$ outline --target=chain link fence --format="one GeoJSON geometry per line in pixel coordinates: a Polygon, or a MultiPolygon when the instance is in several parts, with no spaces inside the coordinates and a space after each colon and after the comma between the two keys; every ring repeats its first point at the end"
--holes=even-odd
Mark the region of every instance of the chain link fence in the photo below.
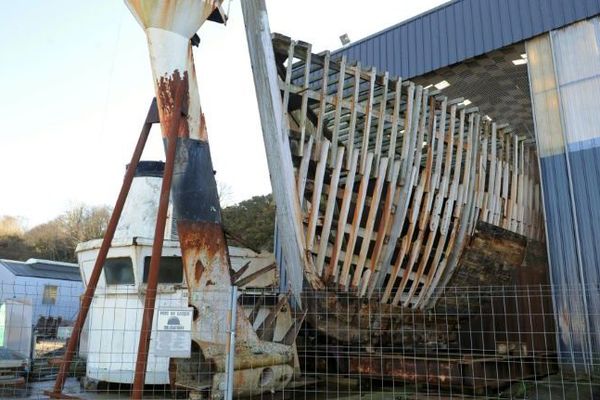
{"type": "MultiPolygon", "coordinates": [[[[159,285],[146,377],[144,398],[228,398],[230,389],[233,398],[290,399],[437,399],[457,398],[600,399],[599,356],[590,351],[589,345],[600,342],[600,333],[585,330],[585,318],[598,317],[576,312],[568,314],[557,312],[553,299],[557,296],[582,295],[599,296],[598,286],[556,287],[545,285],[469,287],[450,287],[436,293],[437,303],[432,309],[408,309],[361,299],[351,293],[332,291],[307,292],[301,297],[302,307],[292,307],[290,295],[273,289],[240,289],[236,302],[231,302],[231,293],[211,292],[189,294],[185,286],[159,285]]],[[[81,283],[33,284],[0,283],[0,382],[3,398],[47,398],[43,392],[52,388],[81,299],[81,283]]],[[[143,308],[144,288],[134,290],[126,286],[98,289],[63,393],[83,398],[128,398],[131,394],[143,308]]]]}

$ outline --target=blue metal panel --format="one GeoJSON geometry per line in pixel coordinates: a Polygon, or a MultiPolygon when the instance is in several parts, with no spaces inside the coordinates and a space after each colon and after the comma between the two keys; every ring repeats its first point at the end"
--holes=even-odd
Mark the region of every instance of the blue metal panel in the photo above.
{"type": "Polygon", "coordinates": [[[409,71],[409,44],[408,25],[402,25],[399,30],[400,34],[401,46],[401,51],[400,55],[401,61],[401,68],[403,68],[396,72],[401,76],[407,76],[407,74],[402,74],[402,71],[409,71]]]}
{"type": "Polygon", "coordinates": [[[556,308],[558,328],[559,346],[561,357],[565,365],[579,366],[583,367],[587,341],[586,342],[585,322],[580,320],[585,314],[585,303],[581,295],[581,283],[578,272],[577,263],[577,245],[575,239],[575,225],[571,211],[571,201],[569,190],[567,167],[565,153],[540,158],[542,180],[546,189],[543,193],[546,211],[547,241],[553,245],[548,247],[551,264],[553,283],[555,290],[553,291],[556,308]]]}
{"type": "Polygon", "coordinates": [[[483,34],[484,36],[483,28],[483,24],[481,12],[482,1],[472,3],[471,11],[471,16],[473,39],[473,47],[474,55],[483,52],[484,47],[483,34]]]}
{"type": "MultiPolygon", "coordinates": [[[[502,33],[498,25],[487,24],[483,24],[483,46],[486,48],[493,47],[497,46],[501,44],[501,37],[502,33]]],[[[484,7],[482,11],[484,18],[490,18],[495,15],[500,15],[499,2],[485,0],[490,4],[484,7]]]]}
{"type": "Polygon", "coordinates": [[[548,31],[559,28],[577,21],[600,14],[600,0],[455,0],[338,50],[336,53],[344,53],[348,55],[349,60],[358,60],[364,65],[376,67],[378,71],[387,70],[393,75],[409,78],[427,73],[439,68],[519,42],[548,31]]]}

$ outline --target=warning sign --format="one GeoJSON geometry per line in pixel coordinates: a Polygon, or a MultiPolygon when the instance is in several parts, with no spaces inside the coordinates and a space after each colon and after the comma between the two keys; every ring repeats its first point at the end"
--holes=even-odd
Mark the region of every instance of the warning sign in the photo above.
{"type": "Polygon", "coordinates": [[[191,338],[192,316],[192,308],[186,309],[161,309],[157,310],[157,329],[154,350],[155,355],[180,358],[187,358],[191,357],[191,338]]]}

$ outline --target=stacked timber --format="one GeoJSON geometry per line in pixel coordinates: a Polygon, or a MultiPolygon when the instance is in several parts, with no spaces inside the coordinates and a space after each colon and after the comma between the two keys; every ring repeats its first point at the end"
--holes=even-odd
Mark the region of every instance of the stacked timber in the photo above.
{"type": "MultiPolygon", "coordinates": [[[[360,300],[422,311],[436,306],[440,292],[451,282],[462,279],[459,272],[464,264],[467,268],[461,274],[472,273],[473,266],[463,261],[469,249],[472,259],[475,247],[470,246],[477,230],[498,229],[521,250],[507,260],[479,270],[486,280],[494,279],[499,269],[521,268],[527,247],[521,243],[542,241],[544,236],[541,207],[539,177],[535,148],[525,136],[480,114],[477,108],[464,106],[463,99],[448,99],[439,92],[348,61],[345,56],[328,52],[313,54],[309,44],[275,34],[273,40],[285,120],[288,125],[290,149],[292,155],[304,236],[303,251],[309,256],[304,271],[314,289],[328,288],[360,300]]],[[[483,240],[495,240],[498,236],[482,234],[483,240]]]]}

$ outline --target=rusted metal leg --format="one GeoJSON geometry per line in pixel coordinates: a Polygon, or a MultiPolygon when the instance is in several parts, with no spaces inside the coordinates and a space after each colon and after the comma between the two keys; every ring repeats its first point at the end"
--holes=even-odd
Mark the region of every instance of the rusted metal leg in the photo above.
{"type": "MultiPolygon", "coordinates": [[[[175,162],[177,143],[177,135],[179,124],[182,120],[180,111],[173,112],[174,119],[171,123],[168,130],[165,166],[160,196],[152,250],[141,329],[135,370],[132,394],[132,399],[141,399],[143,393],[149,348],[155,304],[160,260],[162,253],[171,186],[175,162]]],[[[174,111],[182,109],[184,85],[180,84],[177,89],[174,111]]]]}
{"type": "Polygon", "coordinates": [[[101,246],[81,303],[81,307],[74,325],[72,333],[54,385],[53,391],[47,394],[53,397],[60,397],[67,375],[73,357],[79,342],[80,335],[88,313],[107,254],[109,249],[135,174],[136,169],[139,162],[153,123],[158,122],[158,113],[156,103],[153,99],[133,154],[125,175],[121,189],[117,199],[101,246]]]}

